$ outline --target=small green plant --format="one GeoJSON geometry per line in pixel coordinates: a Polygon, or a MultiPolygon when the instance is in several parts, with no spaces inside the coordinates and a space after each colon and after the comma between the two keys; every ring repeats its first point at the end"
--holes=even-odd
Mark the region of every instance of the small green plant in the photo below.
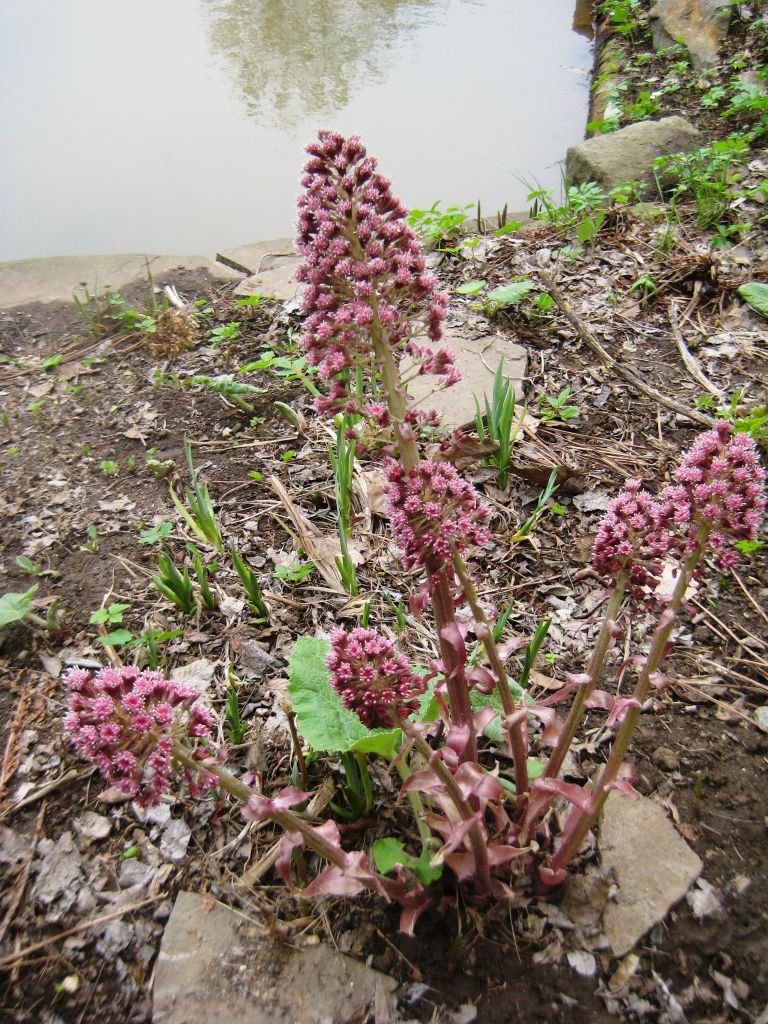
{"type": "Polygon", "coordinates": [[[269,621],[269,610],[257,581],[254,573],[245,563],[236,549],[232,547],[230,551],[232,562],[251,607],[255,611],[259,621],[269,621]]]}
{"type": "Polygon", "coordinates": [[[267,297],[264,296],[260,293],[256,293],[246,297],[235,299],[234,304],[235,308],[248,309],[254,309],[261,306],[267,297]]]}
{"type": "Polygon", "coordinates": [[[305,356],[290,357],[277,355],[273,350],[265,350],[260,354],[260,358],[247,364],[240,369],[240,373],[259,371],[265,371],[280,379],[288,381],[295,380],[300,381],[307,390],[314,398],[320,394],[312,379],[312,375],[316,374],[316,369],[307,365],[305,356]]]}
{"type": "Polygon", "coordinates": [[[504,377],[504,366],[502,358],[495,374],[491,400],[484,396],[484,411],[481,410],[479,402],[475,398],[476,408],[475,425],[480,443],[490,439],[498,445],[496,453],[488,459],[487,463],[498,467],[498,486],[504,491],[508,484],[512,447],[522,425],[522,416],[515,417],[516,407],[516,399],[513,382],[504,377]]]}
{"type": "Polygon", "coordinates": [[[162,522],[154,526],[149,528],[142,533],[138,542],[143,545],[150,545],[163,542],[171,534],[173,527],[170,522],[162,522]]]}
{"type": "Polygon", "coordinates": [[[39,577],[46,576],[51,576],[58,575],[52,569],[46,568],[41,564],[36,563],[24,555],[18,555],[15,559],[17,565],[22,571],[30,575],[39,577]]]}
{"type": "Polygon", "coordinates": [[[243,382],[235,380],[233,374],[225,374],[214,377],[202,375],[195,375],[186,379],[185,383],[190,386],[206,387],[210,391],[221,395],[250,416],[255,415],[255,406],[244,396],[255,397],[264,394],[264,390],[243,382]]]}
{"type": "Polygon", "coordinates": [[[112,629],[108,627],[120,626],[123,621],[123,614],[130,606],[126,603],[112,603],[108,606],[103,606],[91,614],[89,620],[90,624],[104,627],[104,632],[96,639],[102,644],[117,648],[124,646],[133,640],[133,634],[125,628],[112,629]]]}
{"type": "Polygon", "coordinates": [[[213,329],[210,334],[209,340],[212,345],[216,346],[226,341],[232,341],[237,340],[240,336],[240,332],[241,322],[235,321],[230,322],[213,329]]]}
{"type": "Polygon", "coordinates": [[[314,563],[310,562],[300,562],[290,566],[278,565],[275,569],[275,577],[286,582],[299,583],[308,577],[315,569],[314,563]]]}
{"type": "Polygon", "coordinates": [[[468,211],[473,209],[474,204],[468,204],[462,207],[456,205],[447,207],[445,211],[440,210],[441,200],[436,200],[429,210],[412,210],[408,215],[407,219],[409,226],[423,238],[438,243],[458,237],[461,233],[461,228],[468,217],[468,211]]]}
{"type": "Polygon", "coordinates": [[[529,537],[548,510],[552,510],[557,514],[563,514],[564,510],[561,506],[550,506],[550,500],[558,488],[557,479],[557,470],[555,469],[551,474],[545,487],[538,499],[533,512],[511,538],[511,543],[518,543],[529,537]]]}
{"type": "Polygon", "coordinates": [[[193,464],[190,441],[185,435],[184,442],[184,451],[192,482],[192,490],[185,488],[185,495],[189,511],[171,488],[171,496],[175,506],[191,530],[201,541],[209,543],[215,547],[219,553],[223,553],[223,542],[210,498],[207,485],[200,483],[193,464]]]}
{"type": "MultiPolygon", "coordinates": [[[[385,603],[395,612],[395,629],[398,634],[403,633],[407,627],[405,605],[401,597],[396,604],[393,597],[385,593],[384,596],[385,603]]],[[[363,627],[367,626],[367,620],[361,623],[363,627]]]]}
{"type": "Polygon", "coordinates": [[[654,164],[656,171],[672,178],[675,183],[671,192],[671,199],[674,205],[689,197],[694,203],[696,225],[703,231],[721,223],[726,223],[731,203],[735,197],[732,190],[735,179],[735,170],[748,156],[748,144],[741,136],[714,142],[693,152],[675,154],[659,158],[654,164]]]}
{"type": "Polygon", "coordinates": [[[228,743],[233,746],[239,746],[244,742],[247,731],[247,727],[241,719],[238,686],[236,681],[228,671],[228,680],[227,699],[225,709],[225,715],[224,732],[228,743]]]}
{"type": "Polygon", "coordinates": [[[91,553],[95,553],[98,549],[99,539],[97,527],[93,524],[88,526],[86,531],[87,541],[79,546],[80,551],[91,553]]]}
{"type": "Polygon", "coordinates": [[[219,565],[215,562],[209,567],[205,565],[199,552],[195,545],[190,543],[187,547],[193,558],[193,567],[198,583],[201,598],[203,606],[207,611],[212,611],[216,609],[218,603],[215,595],[211,589],[208,581],[210,572],[214,574],[219,565]]]}
{"type": "Polygon", "coordinates": [[[457,294],[472,297],[479,295],[485,287],[487,283],[484,279],[474,279],[459,285],[455,290],[457,294]]]}
{"type": "Polygon", "coordinates": [[[643,274],[638,277],[630,287],[630,292],[639,291],[641,304],[646,302],[658,289],[658,284],[653,278],[646,274],[643,274]]]}
{"type": "Polygon", "coordinates": [[[117,461],[111,460],[102,460],[99,464],[100,469],[105,476],[117,476],[119,473],[119,465],[117,461]]]}
{"type": "Polygon", "coordinates": [[[349,551],[349,539],[351,535],[351,505],[355,458],[355,441],[345,437],[351,421],[346,417],[340,416],[337,420],[337,432],[335,452],[330,446],[328,450],[334,477],[339,542],[341,550],[341,557],[337,557],[336,563],[343,586],[351,596],[355,596],[358,591],[355,565],[349,551]]]}
{"type": "Polygon", "coordinates": [[[186,615],[193,615],[197,608],[194,592],[186,564],[181,574],[169,554],[159,551],[158,558],[159,575],[152,578],[152,586],[181,610],[186,615]]]}
{"type": "Polygon", "coordinates": [[[540,401],[540,419],[546,423],[556,419],[566,422],[576,418],[581,414],[578,406],[568,404],[572,396],[571,387],[565,386],[556,397],[544,395],[540,401]]]}
{"type": "Polygon", "coordinates": [[[35,594],[39,588],[39,584],[35,584],[24,593],[8,592],[0,597],[0,629],[16,621],[25,620],[47,631],[57,631],[60,627],[55,608],[55,601],[50,605],[45,620],[30,609],[35,594]]]}

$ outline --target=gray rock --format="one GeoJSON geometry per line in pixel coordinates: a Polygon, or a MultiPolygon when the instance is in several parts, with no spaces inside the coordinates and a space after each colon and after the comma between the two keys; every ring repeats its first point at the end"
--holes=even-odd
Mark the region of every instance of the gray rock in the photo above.
{"type": "Polygon", "coordinates": [[[298,298],[302,287],[295,281],[295,272],[302,259],[295,252],[293,239],[283,238],[238,247],[219,254],[217,258],[229,266],[234,266],[250,275],[239,283],[234,292],[236,296],[247,297],[257,294],[278,299],[284,302],[290,302],[298,298]]]}
{"type": "Polygon", "coordinates": [[[83,880],[82,860],[73,839],[72,833],[67,831],[63,833],[55,843],[44,839],[38,844],[37,851],[42,858],[37,871],[37,879],[33,889],[34,898],[47,907],[56,903],[58,911],[62,913],[69,909],[74,903],[83,880]]]}
{"type": "Polygon", "coordinates": [[[677,41],[682,42],[688,50],[695,67],[700,68],[717,65],[719,46],[728,33],[731,14],[729,0],[659,0],[649,12],[654,48],[658,50],[665,48],[677,41]]]}
{"type": "MultiPolygon", "coordinates": [[[[447,389],[434,391],[437,378],[427,375],[415,378],[408,384],[408,392],[423,410],[433,408],[438,412],[443,426],[452,429],[474,423],[477,397],[482,408],[484,395],[491,395],[494,377],[500,361],[504,359],[504,373],[513,383],[516,397],[519,401],[523,396],[523,383],[527,370],[527,350],[497,335],[485,335],[470,340],[454,330],[447,329],[438,347],[419,338],[419,343],[431,348],[446,347],[456,352],[456,364],[462,375],[462,381],[447,389]]],[[[406,358],[401,364],[401,372],[407,373],[412,363],[406,358]]]]}
{"type": "Polygon", "coordinates": [[[646,121],[630,125],[611,134],[595,137],[568,149],[566,160],[566,178],[569,184],[578,184],[593,180],[607,190],[629,181],[642,181],[654,187],[655,183],[652,165],[657,158],[669,154],[694,150],[704,143],[696,128],[681,116],[672,116],[655,121],[646,121]]]}
{"type": "Polygon", "coordinates": [[[599,839],[602,867],[614,872],[619,888],[617,902],[607,904],[603,916],[603,926],[615,956],[622,956],[628,952],[641,937],[667,914],[668,910],[684,896],[701,871],[702,862],[681,837],[667,817],[662,807],[647,798],[634,799],[614,791],[608,798],[601,817],[599,839]]]}
{"type": "Polygon", "coordinates": [[[73,829],[81,838],[87,842],[94,842],[105,838],[110,834],[112,827],[112,823],[109,818],[92,811],[87,811],[73,821],[73,829]]]}
{"type": "Polygon", "coordinates": [[[237,1020],[239,1024],[273,1024],[299,1022],[306,1024],[365,1019],[378,989],[390,992],[396,987],[393,980],[321,944],[298,950],[263,939],[264,932],[227,907],[195,893],[180,892],[165,930],[159,953],[153,991],[153,1024],[208,1024],[212,1021],[237,1020]]]}

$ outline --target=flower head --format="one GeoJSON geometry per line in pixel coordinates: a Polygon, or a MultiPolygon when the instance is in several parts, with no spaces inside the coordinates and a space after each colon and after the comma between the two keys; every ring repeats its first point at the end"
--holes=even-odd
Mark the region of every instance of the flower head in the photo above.
{"type": "Polygon", "coordinates": [[[660,497],[660,523],[674,527],[683,540],[682,548],[691,550],[702,526],[708,531],[707,542],[718,554],[719,565],[725,568],[736,564],[739,556],[728,543],[739,540],[755,540],[765,507],[765,472],[761,466],[756,442],[745,434],[733,434],[731,423],[719,421],[712,430],[700,435],[686,455],[674,475],[675,483],[665,488],[660,497]]]}
{"type": "Polygon", "coordinates": [[[609,581],[614,582],[620,574],[627,574],[630,584],[637,592],[658,579],[665,555],[669,552],[672,542],[671,532],[660,524],[660,510],[658,504],[649,492],[643,490],[639,480],[628,480],[619,494],[611,502],[601,523],[593,546],[592,564],[595,571],[609,581]]]}
{"type": "MultiPolygon", "coordinates": [[[[390,182],[378,173],[376,160],[369,156],[359,139],[322,130],[317,141],[306,148],[310,155],[302,180],[304,191],[299,202],[297,249],[305,260],[296,277],[307,284],[303,310],[307,315],[302,340],[310,364],[317,366],[321,379],[331,380],[355,365],[357,355],[368,357],[372,353],[374,333],[400,352],[414,336],[425,335],[437,343],[449,297],[438,290],[436,278],[428,272],[418,239],[406,222],[407,211],[391,191],[390,182]]],[[[442,376],[447,384],[457,378],[451,353],[429,351],[423,358],[430,372],[442,376]]],[[[359,410],[345,387],[320,402],[320,410],[352,407],[359,410]]]]}
{"type": "Polygon", "coordinates": [[[158,672],[125,666],[117,669],[104,668],[95,674],[75,669],[66,677],[69,699],[68,713],[64,721],[64,728],[78,754],[96,765],[107,780],[143,806],[155,805],[170,786],[171,754],[174,740],[191,739],[204,743],[208,739],[214,720],[210,710],[196,705],[200,692],[193,687],[167,680],[158,672]]]}
{"type": "Polygon", "coordinates": [[[412,672],[405,656],[396,654],[390,641],[375,630],[356,628],[349,632],[337,627],[331,634],[331,648],[327,658],[331,686],[341,696],[344,707],[354,712],[367,727],[392,727],[392,710],[400,717],[406,717],[419,706],[416,697],[426,689],[423,680],[412,672]]]}
{"type": "Polygon", "coordinates": [[[453,465],[445,460],[422,460],[416,469],[408,472],[394,462],[388,465],[386,473],[389,482],[386,494],[394,539],[404,550],[404,566],[407,570],[422,567],[432,574],[440,571],[452,562],[452,544],[462,554],[471,544],[484,545],[490,534],[483,524],[490,512],[488,506],[479,503],[475,489],[461,477],[453,465]]]}

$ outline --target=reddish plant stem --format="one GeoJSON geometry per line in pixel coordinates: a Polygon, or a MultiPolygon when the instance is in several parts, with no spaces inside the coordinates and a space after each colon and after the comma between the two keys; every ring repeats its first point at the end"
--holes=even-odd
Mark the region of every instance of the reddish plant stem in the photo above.
{"type": "MultiPolygon", "coordinates": [[[[511,692],[504,667],[493,637],[492,630],[480,605],[477,593],[462,557],[456,548],[452,544],[454,569],[476,622],[476,634],[482,643],[493,671],[505,716],[509,719],[517,713],[518,709],[511,692]]],[[[516,805],[519,809],[526,804],[529,787],[527,760],[528,752],[521,719],[505,724],[509,736],[515,774],[516,794],[516,805]]]]}
{"type": "Polygon", "coordinates": [[[466,821],[475,820],[468,833],[477,868],[477,878],[484,891],[490,891],[491,881],[487,847],[486,841],[472,808],[465,799],[455,778],[442,760],[410,723],[402,720],[393,715],[393,719],[413,743],[417,751],[428,763],[430,768],[444,786],[449,797],[461,819],[466,821]]]}
{"type": "MultiPolygon", "coordinates": [[[[343,870],[347,867],[345,856],[342,850],[326,840],[306,821],[290,810],[276,810],[269,814],[269,819],[282,828],[285,832],[299,833],[307,846],[325,860],[343,870]]],[[[174,742],[172,754],[175,759],[187,768],[196,772],[204,770],[217,778],[222,789],[246,805],[252,797],[261,795],[215,763],[202,762],[195,759],[183,745],[178,742],[174,742]]],[[[376,874],[377,887],[367,886],[374,891],[383,891],[387,896],[393,885],[392,880],[376,874]]]]}
{"type": "MultiPolygon", "coordinates": [[[[576,826],[569,830],[570,818],[565,827],[568,837],[553,858],[549,866],[555,872],[564,868],[580,848],[589,830],[605,804],[609,791],[607,787],[616,781],[641,712],[640,706],[630,708],[621,723],[608,759],[592,791],[592,808],[588,813],[572,807],[571,815],[577,815],[576,826]]],[[[706,524],[701,524],[698,529],[694,548],[685,561],[668,605],[659,618],[650,649],[632,695],[641,706],[648,697],[654,676],[663,662],[675,622],[686,593],[706,546],[711,528],[706,524]]]]}
{"type": "Polygon", "coordinates": [[[562,731],[548,761],[543,778],[557,778],[560,773],[563,763],[585,713],[585,704],[599,680],[612,637],[612,627],[619,613],[624,596],[627,578],[624,572],[617,577],[616,589],[612,592],[605,610],[600,629],[586,673],[590,677],[591,682],[578,688],[562,731]]]}

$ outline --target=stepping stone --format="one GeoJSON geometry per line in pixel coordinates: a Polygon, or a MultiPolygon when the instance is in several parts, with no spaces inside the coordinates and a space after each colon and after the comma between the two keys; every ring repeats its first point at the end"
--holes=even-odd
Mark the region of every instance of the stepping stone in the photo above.
{"type": "Polygon", "coordinates": [[[205,269],[215,278],[222,280],[236,279],[241,275],[201,255],[155,255],[121,254],[119,255],[58,257],[12,261],[0,263],[0,310],[35,302],[72,301],[73,291],[86,286],[92,294],[103,294],[105,290],[118,291],[135,282],[146,279],[147,261],[155,286],[162,286],[164,276],[177,269],[205,269]]]}
{"type": "Polygon", "coordinates": [[[396,981],[320,943],[297,950],[265,937],[267,930],[213,899],[193,892],[180,892],[164,932],[157,963],[153,992],[153,1024],[211,1024],[218,1021],[236,1021],[240,1024],[274,1024],[278,1022],[310,1024],[364,1020],[378,993],[380,998],[395,990],[396,981]]]}
{"type": "Polygon", "coordinates": [[[247,297],[257,294],[272,297],[284,302],[290,302],[297,298],[301,287],[295,279],[295,273],[302,259],[295,252],[293,239],[281,238],[238,247],[218,254],[216,258],[226,266],[249,274],[235,289],[235,294],[240,297],[247,297]]]}
{"type": "MultiPolygon", "coordinates": [[[[500,362],[504,360],[504,375],[513,382],[516,399],[520,401],[523,397],[523,383],[527,370],[527,352],[525,348],[498,335],[489,334],[474,338],[466,338],[458,330],[448,328],[445,332],[439,346],[419,340],[419,344],[428,344],[430,348],[447,347],[456,352],[456,364],[462,375],[462,380],[450,388],[434,391],[437,378],[430,376],[415,377],[408,385],[408,392],[423,410],[433,408],[440,414],[441,424],[448,430],[473,424],[475,420],[475,397],[483,405],[483,396],[492,394],[494,378],[500,362]]],[[[406,374],[413,363],[406,359],[401,362],[401,373],[406,374]]]]}
{"type": "Polygon", "coordinates": [[[603,927],[615,956],[624,956],[645,933],[665,917],[670,908],[683,897],[702,870],[702,862],[677,832],[661,806],[647,798],[634,799],[618,792],[612,792],[607,799],[600,821],[599,844],[602,867],[613,870],[619,888],[618,899],[606,905],[603,915],[603,927]]]}

